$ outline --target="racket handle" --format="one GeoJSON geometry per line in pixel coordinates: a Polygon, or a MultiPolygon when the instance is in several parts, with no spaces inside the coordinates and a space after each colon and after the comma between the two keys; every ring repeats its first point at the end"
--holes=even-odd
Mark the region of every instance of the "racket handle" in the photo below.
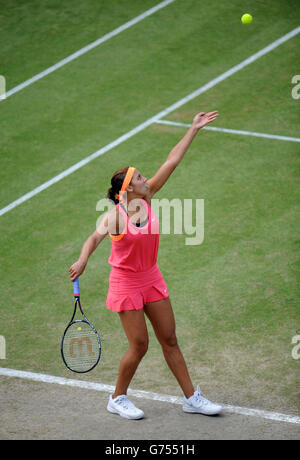
{"type": "Polygon", "coordinates": [[[80,295],[79,282],[79,278],[77,278],[73,281],[73,285],[74,295],[75,297],[79,297],[80,295]]]}

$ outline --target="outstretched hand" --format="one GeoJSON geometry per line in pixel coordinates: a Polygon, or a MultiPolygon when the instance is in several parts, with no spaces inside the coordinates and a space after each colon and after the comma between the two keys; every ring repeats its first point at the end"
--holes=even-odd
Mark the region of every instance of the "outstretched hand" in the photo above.
{"type": "Polygon", "coordinates": [[[202,112],[198,113],[194,118],[193,122],[193,126],[197,129],[201,129],[202,128],[206,125],[212,122],[218,117],[219,113],[218,111],[215,111],[211,112],[207,112],[209,113],[202,112]]]}

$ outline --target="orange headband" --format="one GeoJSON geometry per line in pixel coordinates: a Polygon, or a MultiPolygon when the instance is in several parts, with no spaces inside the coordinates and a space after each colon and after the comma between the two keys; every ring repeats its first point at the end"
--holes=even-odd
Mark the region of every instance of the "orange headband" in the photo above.
{"type": "Polygon", "coordinates": [[[136,168],[134,167],[129,167],[123,182],[121,190],[119,195],[116,195],[116,197],[119,201],[123,201],[123,197],[126,191],[126,189],[130,183],[132,179],[134,172],[136,168]]]}

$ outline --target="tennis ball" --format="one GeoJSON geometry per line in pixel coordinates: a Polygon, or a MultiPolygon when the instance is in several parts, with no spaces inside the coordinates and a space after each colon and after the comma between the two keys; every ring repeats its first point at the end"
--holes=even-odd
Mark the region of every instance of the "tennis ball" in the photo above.
{"type": "Polygon", "coordinates": [[[253,18],[250,14],[244,14],[241,18],[242,23],[245,24],[250,24],[252,22],[253,18]]]}
{"type": "Polygon", "coordinates": [[[80,331],[83,329],[80,327],[78,327],[77,330],[80,331]]]}

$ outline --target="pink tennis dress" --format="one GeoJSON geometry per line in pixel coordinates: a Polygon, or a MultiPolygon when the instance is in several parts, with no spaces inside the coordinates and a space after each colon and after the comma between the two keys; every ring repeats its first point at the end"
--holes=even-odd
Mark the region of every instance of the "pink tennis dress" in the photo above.
{"type": "Polygon", "coordinates": [[[123,215],[125,224],[123,233],[117,236],[111,235],[112,245],[111,254],[107,262],[112,266],[109,278],[109,288],[106,301],[107,308],[113,311],[118,312],[129,310],[138,310],[143,308],[146,303],[160,300],[169,296],[169,291],[157,264],[157,257],[159,245],[159,222],[150,205],[145,201],[141,200],[148,213],[148,219],[139,226],[133,225],[123,207],[118,204],[116,206],[123,215]]]}

